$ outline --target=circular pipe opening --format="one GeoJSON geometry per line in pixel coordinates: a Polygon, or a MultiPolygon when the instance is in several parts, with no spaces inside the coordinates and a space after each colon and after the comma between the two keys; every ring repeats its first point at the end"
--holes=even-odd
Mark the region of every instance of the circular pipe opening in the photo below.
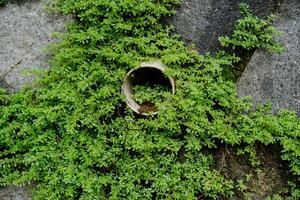
{"type": "Polygon", "coordinates": [[[158,62],[152,63],[142,63],[140,67],[136,69],[129,71],[125,78],[123,83],[122,90],[125,95],[126,99],[125,98],[126,103],[132,110],[138,114],[147,116],[148,115],[153,115],[159,113],[154,103],[150,101],[148,101],[138,104],[134,98],[134,87],[139,86],[143,86],[151,88],[156,86],[160,86],[164,87],[173,94],[175,94],[175,80],[171,77],[167,77],[164,72],[165,72],[166,68],[162,63],[158,62]]]}

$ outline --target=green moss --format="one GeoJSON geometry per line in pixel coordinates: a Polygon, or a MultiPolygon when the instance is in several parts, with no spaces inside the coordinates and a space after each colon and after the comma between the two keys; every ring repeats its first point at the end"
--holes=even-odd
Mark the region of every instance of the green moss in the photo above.
{"type": "Polygon", "coordinates": [[[226,47],[230,46],[233,48],[240,47],[244,49],[251,50],[259,48],[280,53],[284,51],[284,49],[281,44],[274,40],[274,36],[282,34],[273,26],[274,15],[269,16],[267,19],[262,19],[254,15],[247,4],[243,3],[240,5],[241,13],[245,16],[236,23],[234,31],[231,37],[226,36],[220,37],[220,41],[222,45],[226,47]]]}
{"type": "Polygon", "coordinates": [[[147,102],[151,102],[156,103],[154,102],[160,103],[158,102],[164,101],[166,95],[168,95],[170,89],[168,87],[160,85],[151,85],[145,84],[147,85],[137,85],[133,88],[133,92],[135,101],[139,104],[142,104],[147,102]]]}
{"type": "Polygon", "coordinates": [[[290,162],[290,170],[299,182],[300,170],[299,149],[300,145],[299,134],[300,121],[294,112],[283,111],[277,115],[273,115],[268,106],[261,107],[255,112],[250,112],[251,104],[245,100],[238,99],[234,82],[224,75],[224,69],[230,68],[238,58],[221,53],[216,57],[208,55],[202,56],[171,34],[171,29],[159,23],[161,19],[174,13],[171,9],[180,2],[172,0],[56,0],[52,5],[57,11],[74,14],[76,21],[69,25],[68,32],[61,36],[61,42],[50,47],[53,54],[52,69],[35,86],[34,90],[28,88],[11,95],[1,92],[0,125],[0,185],[15,184],[22,185],[33,181],[37,187],[34,193],[34,199],[193,199],[201,197],[215,199],[232,197],[236,182],[223,176],[213,168],[214,164],[213,155],[206,150],[213,151],[219,143],[245,146],[240,152],[255,156],[254,145],[258,142],[265,144],[278,144],[282,149],[282,158],[290,162]],[[144,118],[136,116],[124,103],[124,97],[120,92],[123,79],[127,72],[140,64],[152,60],[161,60],[169,69],[168,74],[176,78],[176,95],[171,95],[157,106],[160,111],[158,115],[144,118]]]}

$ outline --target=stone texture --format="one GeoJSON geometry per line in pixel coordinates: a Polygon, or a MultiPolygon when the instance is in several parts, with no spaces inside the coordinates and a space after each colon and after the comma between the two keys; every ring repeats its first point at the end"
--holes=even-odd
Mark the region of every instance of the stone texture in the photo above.
{"type": "Polygon", "coordinates": [[[275,53],[270,53],[258,50],[254,54],[240,79],[239,80],[237,85],[239,96],[252,96],[255,104],[268,102],[269,101],[273,103],[273,111],[276,112],[283,108],[293,110],[300,114],[300,0],[285,0],[282,5],[276,18],[275,26],[284,33],[278,39],[284,46],[286,50],[283,54],[279,55],[275,53]]]}
{"type": "Polygon", "coordinates": [[[0,78],[1,86],[5,87],[11,91],[15,91],[21,88],[26,83],[32,82],[34,78],[33,76],[24,75],[23,71],[27,69],[31,69],[48,68],[49,66],[47,62],[49,57],[43,50],[50,42],[54,42],[50,34],[54,32],[59,32],[65,30],[64,25],[69,18],[48,13],[44,9],[44,4],[38,0],[13,0],[9,3],[0,9],[0,78]]]}
{"type": "Polygon", "coordinates": [[[175,26],[175,32],[181,35],[183,40],[187,43],[194,43],[200,53],[215,52],[220,48],[218,38],[223,35],[231,35],[235,23],[241,16],[239,9],[239,4],[243,2],[248,3],[257,16],[263,17],[267,16],[276,8],[278,0],[183,0],[183,4],[179,7],[175,16],[167,20],[167,21],[175,26]]]}
{"type": "Polygon", "coordinates": [[[28,188],[24,187],[9,186],[2,189],[0,189],[0,200],[31,200],[31,198],[28,191],[28,188]]]}

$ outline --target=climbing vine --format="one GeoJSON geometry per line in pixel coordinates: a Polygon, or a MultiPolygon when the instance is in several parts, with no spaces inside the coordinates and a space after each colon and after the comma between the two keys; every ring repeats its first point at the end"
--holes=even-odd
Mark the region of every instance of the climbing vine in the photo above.
{"type": "Polygon", "coordinates": [[[237,98],[234,82],[223,77],[223,70],[235,64],[239,59],[223,52],[215,56],[198,54],[192,47],[186,46],[178,37],[172,34],[172,29],[160,23],[161,18],[174,14],[174,6],[180,4],[180,0],[56,0],[50,5],[54,10],[67,14],[72,14],[76,20],[68,26],[68,32],[58,36],[62,41],[51,46],[50,50],[53,55],[51,70],[44,74],[36,83],[34,89],[25,88],[17,93],[8,95],[1,89],[0,96],[0,185],[12,184],[21,185],[29,183],[35,184],[34,199],[195,199],[203,197],[207,199],[219,199],[232,197],[236,188],[241,184],[227,178],[214,168],[214,158],[211,153],[222,143],[233,146],[245,146],[242,150],[245,154],[254,155],[250,158],[255,161],[255,144],[259,142],[266,145],[277,144],[282,150],[282,159],[289,161],[291,173],[296,177],[293,181],[294,186],[290,193],[291,198],[297,199],[299,195],[300,159],[300,121],[296,114],[288,111],[283,111],[276,115],[272,114],[269,106],[261,106],[253,113],[249,101],[237,98]],[[125,105],[121,89],[123,78],[129,70],[138,67],[140,62],[159,60],[168,66],[167,74],[176,78],[176,95],[166,94],[163,101],[157,105],[159,112],[157,116],[143,117],[138,116],[125,105]]]}

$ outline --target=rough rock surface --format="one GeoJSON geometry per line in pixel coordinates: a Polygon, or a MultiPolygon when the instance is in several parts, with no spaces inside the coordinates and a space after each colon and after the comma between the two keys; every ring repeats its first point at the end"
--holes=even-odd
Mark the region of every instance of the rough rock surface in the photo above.
{"type": "Polygon", "coordinates": [[[0,189],[0,200],[31,200],[31,198],[28,191],[28,188],[24,187],[20,187],[10,186],[3,189],[0,189]]]}
{"type": "Polygon", "coordinates": [[[47,62],[49,57],[43,50],[53,39],[50,34],[54,32],[59,32],[65,30],[64,25],[68,19],[68,17],[63,17],[60,15],[49,14],[44,9],[43,3],[38,0],[13,0],[9,3],[0,9],[0,78],[0,86],[4,86],[11,91],[15,91],[21,88],[26,83],[31,83],[34,77],[26,75],[21,71],[28,69],[48,68],[48,64],[47,62]]]}
{"type": "MultiPolygon", "coordinates": [[[[60,32],[65,30],[65,24],[71,19],[69,17],[47,13],[44,9],[43,3],[38,0],[11,0],[8,4],[3,7],[0,7],[0,87],[4,87],[10,91],[13,92],[21,88],[25,84],[33,81],[34,77],[22,74],[22,70],[29,69],[49,68],[48,62],[49,56],[43,50],[49,43],[54,41],[50,34],[54,32],[60,32]]],[[[10,187],[0,188],[0,200],[29,200],[30,198],[27,187],[22,187],[8,186],[10,187]]]]}
{"type": "Polygon", "coordinates": [[[239,10],[239,4],[243,2],[249,4],[257,16],[263,17],[268,16],[277,6],[279,0],[184,0],[180,7],[179,7],[175,16],[167,21],[175,26],[175,32],[181,35],[184,41],[188,43],[194,43],[200,53],[210,52],[214,52],[221,48],[218,39],[221,35],[230,35],[237,19],[241,17],[239,10]]]}
{"type": "Polygon", "coordinates": [[[252,96],[253,100],[256,105],[258,103],[273,102],[273,111],[276,112],[280,109],[285,108],[296,111],[300,115],[300,0],[284,0],[280,9],[275,22],[276,27],[283,32],[283,35],[278,38],[278,39],[284,46],[286,50],[283,54],[279,55],[275,53],[270,53],[263,51],[256,51],[251,59],[242,76],[239,80],[237,85],[239,94],[239,96],[252,96]]]}

